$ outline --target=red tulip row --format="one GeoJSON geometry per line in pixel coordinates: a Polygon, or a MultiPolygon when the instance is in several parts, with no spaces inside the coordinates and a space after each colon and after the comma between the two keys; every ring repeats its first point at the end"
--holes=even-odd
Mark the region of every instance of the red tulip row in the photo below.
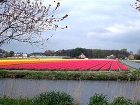
{"type": "Polygon", "coordinates": [[[117,60],[60,60],[62,61],[54,62],[50,62],[34,63],[20,64],[14,65],[10,65],[0,66],[0,69],[18,70],[47,70],[45,71],[49,70],[52,71],[50,70],[64,71],[62,70],[67,71],[99,71],[97,70],[108,71],[110,70],[115,71],[120,70],[124,71],[128,70],[127,66],[124,65],[117,60]]]}

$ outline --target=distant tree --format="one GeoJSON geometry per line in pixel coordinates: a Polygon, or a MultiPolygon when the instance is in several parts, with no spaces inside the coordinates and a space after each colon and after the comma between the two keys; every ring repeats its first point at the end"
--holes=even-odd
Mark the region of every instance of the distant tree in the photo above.
{"type": "Polygon", "coordinates": [[[14,51],[10,51],[9,54],[10,57],[13,57],[14,55],[14,51]]]}
{"type": "Polygon", "coordinates": [[[47,50],[43,53],[47,56],[53,56],[55,52],[56,51],[49,50],[47,50]]]}
{"type": "MultiPolygon", "coordinates": [[[[46,41],[51,37],[51,35],[44,39],[41,34],[43,31],[54,30],[60,28],[58,24],[59,22],[63,20],[68,16],[67,14],[61,17],[56,17],[56,14],[55,14],[57,10],[60,6],[60,2],[54,1],[55,7],[50,4],[48,6],[44,6],[42,2],[42,0],[36,0],[32,1],[28,0],[0,0],[0,48],[3,44],[8,43],[13,40],[16,40],[20,42],[27,42],[32,44],[37,43],[43,44],[46,41]]],[[[67,28],[67,26],[62,28],[61,29],[67,28]]]]}
{"type": "Polygon", "coordinates": [[[140,55],[136,54],[135,57],[136,60],[140,60],[140,55]]]}
{"type": "Polygon", "coordinates": [[[0,3],[7,1],[5,0],[0,0],[0,3]]]}
{"type": "Polygon", "coordinates": [[[137,54],[138,55],[140,55],[140,49],[138,49],[137,54]]]}
{"type": "Polygon", "coordinates": [[[133,51],[131,51],[128,53],[133,55],[133,51]]]}
{"type": "Polygon", "coordinates": [[[78,57],[78,56],[82,54],[80,53],[82,53],[87,56],[85,53],[86,51],[86,49],[82,48],[77,48],[73,49],[70,53],[71,57],[78,57]]]}
{"type": "Polygon", "coordinates": [[[137,54],[135,54],[135,58],[136,60],[140,60],[140,49],[138,49],[137,52],[137,54]]]}
{"type": "Polygon", "coordinates": [[[127,52],[127,49],[123,48],[125,49],[121,49],[120,51],[125,52],[127,52]]]}

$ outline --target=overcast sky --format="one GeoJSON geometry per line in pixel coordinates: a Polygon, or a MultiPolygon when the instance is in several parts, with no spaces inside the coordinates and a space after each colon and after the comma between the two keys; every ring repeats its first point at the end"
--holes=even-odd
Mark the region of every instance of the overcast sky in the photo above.
{"type": "MultiPolygon", "coordinates": [[[[133,5],[135,0],[58,0],[61,1],[60,14],[62,16],[66,14],[70,15],[69,16],[66,20],[61,23],[62,26],[67,25],[68,29],[63,30],[59,30],[55,32],[53,37],[47,42],[46,41],[46,46],[32,46],[28,44],[19,43],[17,42],[13,42],[9,44],[2,47],[6,50],[12,50],[16,52],[21,52],[28,53],[37,51],[38,52],[49,50],[69,49],[78,47],[96,49],[119,49],[126,48],[130,51],[132,51],[136,52],[140,47],[140,16],[140,12],[139,12],[133,8],[135,7],[131,6],[132,3],[133,5]]],[[[48,33],[44,31],[43,35],[48,35],[48,33]]]]}

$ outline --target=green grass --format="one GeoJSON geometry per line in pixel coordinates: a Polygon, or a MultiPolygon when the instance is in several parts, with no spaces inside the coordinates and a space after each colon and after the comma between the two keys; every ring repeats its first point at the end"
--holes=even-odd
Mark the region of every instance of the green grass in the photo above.
{"type": "Polygon", "coordinates": [[[32,79],[39,79],[56,80],[127,80],[131,81],[140,80],[140,71],[136,70],[132,68],[128,68],[131,70],[127,71],[34,71],[22,70],[16,71],[18,70],[0,70],[0,78],[15,78],[32,79]]]}
{"type": "Polygon", "coordinates": [[[33,105],[32,100],[26,99],[16,99],[4,98],[0,98],[0,105],[33,105]]]}

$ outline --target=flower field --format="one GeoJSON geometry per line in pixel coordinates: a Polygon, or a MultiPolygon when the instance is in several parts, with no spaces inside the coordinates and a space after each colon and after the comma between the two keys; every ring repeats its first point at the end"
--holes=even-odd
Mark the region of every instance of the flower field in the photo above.
{"type": "Polygon", "coordinates": [[[28,59],[24,60],[0,60],[0,69],[15,70],[34,70],[51,71],[119,71],[119,70],[123,71],[127,71],[128,70],[127,66],[126,66],[117,60],[100,59],[88,60],[81,60],[75,59],[77,60],[71,59],[65,59],[67,60],[61,59],[55,59],[51,60],[47,59],[28,59]]]}

